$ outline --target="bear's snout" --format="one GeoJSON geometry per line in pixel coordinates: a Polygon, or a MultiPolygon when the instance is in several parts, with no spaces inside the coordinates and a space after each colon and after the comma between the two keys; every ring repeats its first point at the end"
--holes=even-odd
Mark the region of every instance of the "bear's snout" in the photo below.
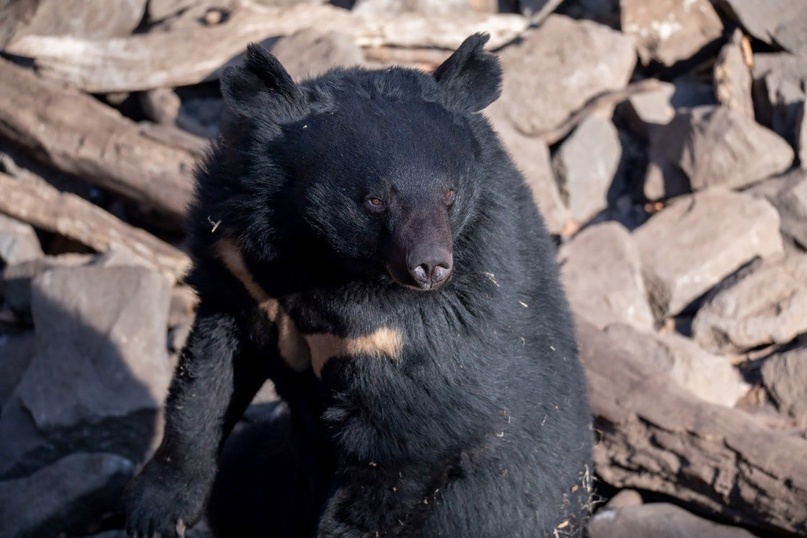
{"type": "Polygon", "coordinates": [[[407,254],[406,259],[408,272],[417,288],[427,290],[439,288],[448,280],[452,272],[453,258],[451,251],[442,246],[418,245],[407,254]]]}

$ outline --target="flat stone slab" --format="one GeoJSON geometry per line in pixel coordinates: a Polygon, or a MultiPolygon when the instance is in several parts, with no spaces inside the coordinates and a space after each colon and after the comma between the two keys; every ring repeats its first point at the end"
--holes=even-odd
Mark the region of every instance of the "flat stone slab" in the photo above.
{"type": "Polygon", "coordinates": [[[166,348],[166,323],[171,291],[170,281],[162,273],[139,267],[79,267],[49,270],[36,277],[32,285],[32,313],[39,349],[4,407],[0,420],[0,477],[16,479],[75,451],[102,451],[119,454],[133,461],[142,459],[157,436],[157,415],[163,403],[172,374],[166,348]]]}
{"type": "Polygon", "coordinates": [[[633,235],[641,257],[645,281],[651,301],[651,307],[658,318],[679,314],[693,301],[708,291],[726,277],[757,256],[765,258],[783,254],[783,245],[779,229],[780,221],[777,212],[767,201],[719,188],[712,188],[701,192],[681,197],[636,229],[633,235]]]}
{"type": "Polygon", "coordinates": [[[704,47],[722,36],[723,26],[720,18],[708,0],[620,0],[622,31],[635,38],[642,62],[646,64],[653,60],[670,67],[679,61],[690,58],[704,47]]]}
{"type": "Polygon", "coordinates": [[[538,135],[556,128],[591,99],[599,94],[624,88],[630,80],[636,61],[636,54],[631,38],[592,21],[577,21],[561,15],[552,15],[535,31],[525,34],[523,40],[504,49],[499,54],[504,71],[502,97],[489,108],[500,109],[505,119],[526,135],[538,135]]]}
{"type": "Polygon", "coordinates": [[[732,365],[729,358],[711,354],[705,351],[692,341],[680,335],[674,334],[660,334],[639,329],[623,324],[615,324],[607,327],[606,332],[622,343],[635,356],[666,372],[678,384],[703,400],[731,408],[749,389],[739,373],[732,365]]]}
{"type": "Polygon", "coordinates": [[[781,260],[768,260],[757,263],[729,279],[712,292],[697,313],[692,326],[694,339],[704,348],[719,353],[739,352],[770,344],[786,344],[800,334],[807,333],[807,255],[792,254],[781,260]]]}
{"type": "Polygon", "coordinates": [[[653,131],[650,141],[650,159],[645,184],[645,195],[652,200],[670,197],[719,185],[735,189],[740,189],[785,171],[793,164],[795,154],[792,147],[777,134],[758,124],[753,119],[724,107],[707,107],[678,112],[673,120],[665,126],[653,131]]]}
{"type": "Polygon", "coordinates": [[[560,146],[553,159],[553,167],[561,189],[561,196],[565,198],[572,217],[578,222],[587,222],[608,206],[608,193],[620,163],[622,149],[617,130],[608,118],[595,114],[587,117],[560,146]]]}
{"type": "Polygon", "coordinates": [[[560,248],[559,256],[563,281],[573,311],[599,328],[603,328],[610,324],[620,322],[646,329],[653,329],[654,320],[648,302],[644,283],[641,274],[641,263],[639,253],[630,233],[620,224],[609,222],[588,227],[560,248]]]}

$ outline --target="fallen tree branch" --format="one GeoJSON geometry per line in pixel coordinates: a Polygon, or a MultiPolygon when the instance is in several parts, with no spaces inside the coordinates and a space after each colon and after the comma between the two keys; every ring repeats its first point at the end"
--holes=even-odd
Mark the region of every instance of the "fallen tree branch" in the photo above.
{"type": "Polygon", "coordinates": [[[146,209],[177,219],[181,218],[191,197],[192,189],[191,177],[196,157],[190,152],[164,144],[142,134],[138,125],[89,96],[41,79],[32,72],[0,59],[0,135],[12,141],[44,163],[138,202],[146,209]]]}
{"type": "Polygon", "coordinates": [[[103,253],[119,245],[127,248],[177,281],[189,267],[190,261],[185,253],[141,229],[131,226],[89,202],[73,194],[60,192],[43,181],[39,182],[18,180],[0,172],[0,212],[38,228],[65,236],[103,253]]]}
{"type": "Polygon", "coordinates": [[[528,25],[527,19],[518,15],[470,13],[466,16],[445,19],[414,14],[405,14],[392,17],[353,16],[349,11],[331,6],[306,4],[284,9],[243,2],[235,8],[228,19],[218,25],[206,27],[201,25],[162,32],[154,32],[123,38],[93,41],[67,37],[25,36],[5,47],[7,53],[34,58],[36,67],[44,74],[66,81],[85,91],[98,93],[141,90],[188,85],[216,78],[220,67],[234,60],[250,42],[259,42],[272,37],[288,35],[304,28],[314,27],[323,32],[336,31],[349,35],[359,46],[454,49],[470,34],[484,30],[491,35],[490,48],[500,47],[517,37],[528,25]]]}
{"type": "Polygon", "coordinates": [[[716,513],[732,521],[782,536],[804,536],[807,531],[807,440],[764,427],[742,411],[703,402],[676,386],[670,379],[620,348],[617,342],[589,324],[580,322],[579,330],[581,353],[587,372],[590,396],[599,443],[595,448],[595,469],[602,480],[618,488],[635,488],[669,495],[691,506],[716,513]]]}

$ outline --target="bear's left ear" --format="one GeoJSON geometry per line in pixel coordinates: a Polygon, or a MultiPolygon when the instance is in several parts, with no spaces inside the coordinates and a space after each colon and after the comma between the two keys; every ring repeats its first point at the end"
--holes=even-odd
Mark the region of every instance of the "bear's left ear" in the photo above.
{"type": "Polygon", "coordinates": [[[278,60],[260,45],[250,44],[247,48],[246,54],[242,65],[224,68],[220,78],[221,90],[226,106],[237,115],[248,117],[253,116],[261,110],[267,110],[273,114],[278,120],[282,120],[284,110],[289,113],[304,101],[302,91],[278,60]]]}
{"type": "Polygon", "coordinates": [[[477,33],[467,38],[453,54],[441,65],[436,69],[433,75],[443,90],[443,102],[447,108],[469,112],[479,112],[496,100],[501,92],[502,71],[498,58],[494,55],[483,50],[484,45],[489,39],[489,35],[477,33]]]}

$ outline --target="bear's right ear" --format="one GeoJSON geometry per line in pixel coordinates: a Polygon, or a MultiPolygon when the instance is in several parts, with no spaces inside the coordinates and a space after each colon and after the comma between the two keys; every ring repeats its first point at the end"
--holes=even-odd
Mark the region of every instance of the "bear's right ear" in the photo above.
{"type": "Polygon", "coordinates": [[[447,108],[469,112],[479,112],[496,100],[501,93],[502,71],[498,58],[494,55],[484,51],[484,45],[489,39],[489,35],[477,33],[467,38],[449,58],[435,70],[433,76],[442,88],[443,102],[447,108]]]}
{"type": "Polygon", "coordinates": [[[247,49],[243,65],[226,67],[220,77],[221,90],[226,106],[238,116],[253,117],[259,110],[267,108],[276,112],[301,101],[303,95],[299,87],[278,60],[260,45],[250,44],[247,49]]]}

